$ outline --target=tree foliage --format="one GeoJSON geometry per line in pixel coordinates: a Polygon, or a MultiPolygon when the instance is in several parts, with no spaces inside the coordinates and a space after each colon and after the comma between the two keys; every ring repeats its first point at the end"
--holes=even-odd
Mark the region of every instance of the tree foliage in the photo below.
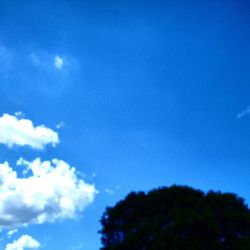
{"type": "Polygon", "coordinates": [[[173,186],[153,190],[147,193],[141,192],[132,192],[123,200],[119,202],[113,207],[108,207],[102,217],[101,222],[103,227],[101,231],[102,237],[102,250],[189,250],[219,250],[223,249],[244,250],[250,249],[250,212],[243,200],[234,194],[217,192],[211,191],[207,193],[189,187],[181,186],[173,186]]]}

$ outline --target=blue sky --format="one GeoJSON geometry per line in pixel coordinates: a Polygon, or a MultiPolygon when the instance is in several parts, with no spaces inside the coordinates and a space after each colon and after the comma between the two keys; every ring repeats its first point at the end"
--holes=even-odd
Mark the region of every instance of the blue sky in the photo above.
{"type": "MultiPolygon", "coordinates": [[[[87,192],[93,199],[74,198],[73,210],[58,205],[55,215],[42,211],[48,216],[38,223],[38,217],[34,216],[20,224],[13,220],[8,227],[1,224],[1,219],[8,212],[0,207],[0,227],[4,229],[1,233],[0,249],[21,249],[19,244],[31,244],[30,247],[51,250],[57,249],[74,250],[97,250],[100,246],[100,236],[97,232],[101,227],[99,221],[106,207],[113,205],[132,190],[148,190],[159,186],[177,184],[188,185],[205,190],[212,189],[238,193],[250,202],[249,182],[250,142],[250,59],[249,13],[250,5],[248,1],[143,1],[135,0],[113,1],[109,0],[83,1],[12,0],[0,1],[0,163],[7,161],[20,178],[22,169],[14,163],[21,158],[25,159],[21,165],[31,171],[34,159],[41,158],[41,163],[55,158],[67,163],[69,173],[75,166],[76,172],[72,177],[72,194],[77,195],[82,183],[93,189],[87,192]],[[20,121],[28,121],[33,124],[27,131],[20,121]],[[47,129],[42,136],[35,130],[41,126],[47,129]],[[83,201],[85,208],[76,207],[83,201]],[[20,238],[27,234],[30,238],[20,238]],[[16,133],[17,137],[11,138],[16,133]]],[[[19,180],[15,180],[15,191],[25,190],[29,193],[29,189],[20,189],[19,180]]],[[[51,172],[63,163],[50,163],[51,172]]],[[[56,197],[46,194],[43,198],[48,202],[56,197]]],[[[62,176],[60,171],[56,184],[59,189],[62,176]]],[[[40,197],[41,190],[27,197],[40,197]]],[[[14,198],[13,207],[22,206],[14,198]]],[[[29,183],[31,174],[22,178],[29,183]]],[[[57,198],[61,199],[63,194],[59,192],[57,198]]],[[[34,179],[41,181],[41,175],[34,179]]],[[[30,213],[26,206],[24,212],[30,213]]]]}

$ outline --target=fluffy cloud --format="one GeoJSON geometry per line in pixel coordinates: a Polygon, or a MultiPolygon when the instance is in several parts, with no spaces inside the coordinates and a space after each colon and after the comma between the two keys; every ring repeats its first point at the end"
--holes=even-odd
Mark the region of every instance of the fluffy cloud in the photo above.
{"type": "Polygon", "coordinates": [[[38,158],[31,162],[21,159],[18,160],[17,164],[19,168],[24,167],[23,175],[19,178],[16,171],[11,168],[8,162],[0,163],[0,228],[15,228],[26,225],[30,223],[37,223],[52,222],[59,219],[60,220],[69,218],[73,218],[87,206],[93,202],[96,191],[94,186],[86,183],[77,177],[75,169],[65,162],[61,160],[54,159],[51,161],[42,161],[38,158]]]}
{"type": "Polygon", "coordinates": [[[6,245],[5,250],[23,250],[28,248],[29,249],[38,249],[40,247],[40,243],[36,240],[31,237],[32,236],[26,235],[22,235],[20,238],[12,243],[7,244],[7,247],[6,245]]]}
{"type": "Polygon", "coordinates": [[[45,145],[50,144],[54,146],[59,142],[58,134],[53,130],[42,125],[38,126],[34,126],[31,120],[25,119],[20,119],[19,117],[10,115],[5,113],[0,119],[0,143],[4,144],[10,147],[14,145],[24,146],[27,145],[35,149],[43,149],[45,145]]]}

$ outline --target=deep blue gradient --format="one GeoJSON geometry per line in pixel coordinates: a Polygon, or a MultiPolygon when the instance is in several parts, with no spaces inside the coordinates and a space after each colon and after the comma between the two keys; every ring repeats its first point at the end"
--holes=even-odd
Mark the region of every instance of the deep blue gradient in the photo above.
{"type": "MultiPolygon", "coordinates": [[[[38,156],[44,159],[59,158],[68,162],[86,175],[86,181],[95,183],[99,192],[95,201],[78,220],[33,226],[20,230],[19,234],[28,233],[40,241],[46,250],[64,249],[75,250],[80,249],[97,250],[100,245],[99,236],[97,232],[100,228],[99,220],[106,206],[112,205],[132,190],[147,190],[159,186],[177,184],[189,185],[206,190],[210,189],[235,192],[250,202],[249,180],[250,172],[250,116],[237,117],[250,103],[250,1],[140,1],[134,0],[114,1],[110,0],[82,1],[25,1],[13,0],[0,2],[0,45],[6,49],[0,49],[0,75],[0,113],[13,113],[20,110],[36,124],[41,124],[54,128],[61,120],[66,124],[59,132],[61,142],[57,148],[49,148],[44,151],[33,151],[27,148],[15,148],[10,150],[0,145],[0,160],[14,161],[21,156],[30,159],[38,156]],[[56,54],[65,57],[65,70],[59,71],[49,66],[38,67],[31,62],[30,54],[37,54],[46,65],[56,54]],[[105,192],[107,188],[114,191],[113,196],[105,192]]],[[[1,249],[6,242],[0,242],[1,249]]]]}

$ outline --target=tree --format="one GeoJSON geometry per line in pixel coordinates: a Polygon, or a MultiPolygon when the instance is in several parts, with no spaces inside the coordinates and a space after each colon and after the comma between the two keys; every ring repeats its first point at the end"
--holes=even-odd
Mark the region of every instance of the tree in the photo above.
{"type": "Polygon", "coordinates": [[[141,192],[132,192],[123,200],[119,202],[113,207],[107,208],[103,215],[101,220],[102,228],[100,232],[102,235],[102,250],[207,250],[219,250],[223,249],[244,250],[250,249],[250,212],[243,200],[234,194],[217,192],[211,191],[207,193],[184,186],[174,186],[156,189],[147,193],[141,192]]]}

